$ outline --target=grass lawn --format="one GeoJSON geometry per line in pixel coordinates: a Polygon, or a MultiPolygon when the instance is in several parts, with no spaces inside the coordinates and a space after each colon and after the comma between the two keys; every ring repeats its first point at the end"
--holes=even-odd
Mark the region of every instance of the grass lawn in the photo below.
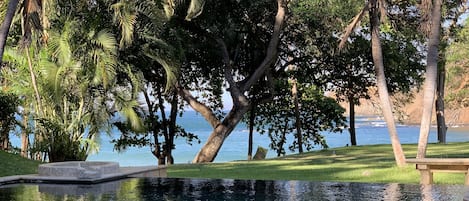
{"type": "MultiPolygon", "coordinates": [[[[179,178],[221,178],[244,179],[277,180],[296,180],[329,181],[363,182],[384,183],[419,183],[420,175],[415,166],[411,164],[404,168],[396,168],[391,145],[372,145],[370,146],[344,147],[293,155],[272,159],[256,161],[237,161],[225,163],[199,164],[179,164],[168,167],[168,176],[179,178]]],[[[469,158],[469,142],[463,143],[450,143],[445,145],[437,144],[429,144],[427,151],[427,157],[444,158],[448,158],[453,157],[458,158],[469,158]]],[[[438,184],[464,184],[464,174],[460,173],[436,173],[434,176],[434,182],[438,184]]],[[[407,158],[415,158],[417,147],[416,143],[411,145],[402,145],[407,158]]]]}
{"type": "MultiPolygon", "coordinates": [[[[391,145],[371,145],[369,146],[345,147],[292,155],[273,159],[254,161],[237,161],[224,163],[194,164],[181,164],[173,165],[168,168],[168,176],[178,178],[220,178],[243,179],[274,180],[300,180],[323,181],[365,182],[380,183],[418,183],[420,178],[419,173],[412,164],[404,168],[396,168],[391,145]]],[[[25,159],[17,155],[0,151],[0,177],[5,176],[37,173],[37,167],[41,162],[25,159]]],[[[445,145],[437,144],[429,144],[426,157],[445,158],[453,157],[458,158],[469,158],[469,142],[463,143],[450,143],[445,145]]],[[[438,184],[464,184],[464,173],[436,173],[433,180],[438,184]]],[[[408,159],[416,156],[417,145],[403,145],[404,151],[408,159]]]]}
{"type": "Polygon", "coordinates": [[[24,158],[19,155],[15,154],[7,153],[3,151],[0,151],[0,177],[7,176],[16,175],[31,174],[35,174],[37,173],[38,165],[42,163],[41,162],[32,160],[29,160],[24,158]]]}

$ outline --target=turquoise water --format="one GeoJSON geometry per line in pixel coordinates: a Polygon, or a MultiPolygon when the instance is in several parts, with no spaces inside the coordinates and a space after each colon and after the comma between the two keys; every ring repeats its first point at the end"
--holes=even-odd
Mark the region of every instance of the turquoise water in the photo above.
{"type": "MultiPolygon", "coordinates": [[[[112,136],[102,135],[100,152],[88,157],[88,161],[112,161],[119,162],[121,166],[143,166],[156,164],[156,158],[152,155],[149,147],[137,148],[129,148],[125,152],[119,153],[113,150],[113,144],[110,143],[111,139],[120,137],[117,131],[112,136]]],[[[197,134],[202,142],[201,144],[193,143],[193,146],[187,144],[184,139],[175,139],[176,148],[173,152],[175,163],[189,163],[194,157],[210,134],[212,130],[209,124],[204,120],[202,116],[194,112],[188,111],[177,121],[188,131],[197,134]]],[[[386,125],[382,119],[374,116],[357,117],[356,123],[357,141],[358,145],[383,144],[390,144],[389,136],[386,125]]],[[[226,140],[221,149],[215,161],[216,162],[223,162],[237,160],[244,160],[247,158],[248,140],[248,127],[241,122],[226,140]]],[[[401,143],[418,143],[419,126],[398,125],[397,129],[401,143]]],[[[330,148],[331,147],[343,147],[350,143],[350,139],[348,131],[344,129],[343,133],[323,133],[330,148]]],[[[449,128],[447,136],[447,142],[456,142],[469,141],[469,129],[465,128],[449,128]]],[[[254,153],[258,146],[268,148],[270,142],[268,136],[255,133],[254,138],[254,153]]],[[[430,132],[429,143],[437,142],[436,131],[434,127],[430,132]]],[[[19,138],[13,138],[12,142],[14,146],[19,146],[19,138]]],[[[267,157],[276,157],[275,151],[269,150],[267,157]]],[[[289,137],[289,143],[293,139],[289,137]]],[[[320,150],[320,147],[315,148],[320,150]]]]}
{"type": "Polygon", "coordinates": [[[89,185],[45,184],[19,184],[11,186],[0,186],[0,200],[24,201],[28,200],[41,201],[66,200],[78,200],[85,201],[89,200],[116,201],[130,200],[134,201],[143,200],[261,200],[277,200],[308,201],[313,200],[317,201],[336,200],[366,201],[385,200],[395,201],[402,200],[411,200],[415,201],[424,200],[446,201],[461,200],[468,198],[468,188],[463,185],[431,185],[425,186],[409,184],[384,184],[362,183],[330,182],[286,181],[211,179],[187,179],[165,178],[135,178],[99,184],[89,185]]]}

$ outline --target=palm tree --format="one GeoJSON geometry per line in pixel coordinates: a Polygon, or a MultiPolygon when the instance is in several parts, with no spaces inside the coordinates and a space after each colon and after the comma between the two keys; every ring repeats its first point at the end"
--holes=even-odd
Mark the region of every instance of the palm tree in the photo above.
{"type": "Polygon", "coordinates": [[[388,131],[390,136],[395,159],[397,166],[402,167],[405,165],[405,157],[399,140],[394,118],[385,76],[384,72],[384,68],[382,50],[380,39],[380,14],[383,20],[386,15],[386,4],[385,0],[368,0],[359,14],[354,19],[352,23],[347,27],[346,32],[342,38],[338,48],[342,49],[344,47],[348,38],[367,11],[369,15],[370,21],[371,43],[373,62],[375,66],[375,71],[377,82],[378,92],[380,100],[384,118],[387,124],[388,131]]]}
{"type": "Polygon", "coordinates": [[[442,0],[435,0],[432,4],[432,0],[427,0],[422,3],[424,4],[431,5],[429,12],[430,20],[426,23],[430,23],[428,46],[427,61],[427,65],[425,77],[424,87],[423,110],[420,128],[418,147],[417,158],[425,158],[428,139],[429,132],[430,128],[433,106],[435,98],[435,94],[437,83],[438,64],[438,60],[439,54],[438,49],[440,41],[441,14],[442,0]]]}

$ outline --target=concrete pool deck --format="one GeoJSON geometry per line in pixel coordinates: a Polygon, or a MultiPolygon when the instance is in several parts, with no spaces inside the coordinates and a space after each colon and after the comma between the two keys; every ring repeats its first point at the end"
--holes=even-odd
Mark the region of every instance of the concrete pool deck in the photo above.
{"type": "Polygon", "coordinates": [[[67,184],[94,184],[111,181],[127,178],[144,177],[167,177],[166,170],[166,166],[137,166],[135,167],[119,167],[119,170],[115,173],[108,174],[104,174],[97,178],[82,178],[62,176],[42,176],[38,174],[22,175],[8,176],[4,177],[0,177],[0,186],[4,185],[22,183],[44,183],[67,184]]]}

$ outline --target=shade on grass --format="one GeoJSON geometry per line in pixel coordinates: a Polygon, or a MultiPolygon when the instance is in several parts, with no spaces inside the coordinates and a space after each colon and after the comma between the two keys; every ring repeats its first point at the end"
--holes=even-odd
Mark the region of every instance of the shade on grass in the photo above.
{"type": "MultiPolygon", "coordinates": [[[[239,161],[224,163],[202,164],[186,164],[174,165],[168,168],[168,176],[180,178],[220,178],[243,179],[280,180],[300,180],[323,181],[365,182],[382,183],[418,183],[420,179],[419,171],[415,170],[415,165],[411,164],[404,168],[398,168],[395,164],[391,145],[370,145],[364,146],[336,148],[327,150],[317,151],[258,161],[239,161]]],[[[441,158],[469,158],[469,142],[464,143],[434,144],[429,144],[427,152],[427,157],[441,158]]],[[[435,183],[440,184],[464,184],[464,174],[460,173],[437,173],[433,175],[435,183]]],[[[416,155],[417,145],[414,144],[410,145],[402,145],[407,158],[415,158],[416,155]]]]}

